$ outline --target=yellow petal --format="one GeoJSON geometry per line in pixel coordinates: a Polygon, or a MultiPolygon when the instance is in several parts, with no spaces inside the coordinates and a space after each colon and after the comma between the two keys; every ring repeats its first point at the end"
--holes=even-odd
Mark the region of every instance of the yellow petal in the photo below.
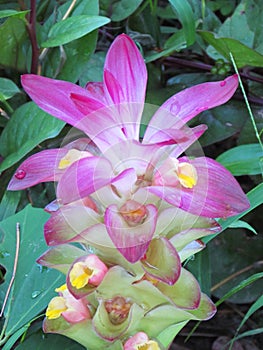
{"type": "Polygon", "coordinates": [[[57,292],[62,292],[66,290],[67,290],[67,286],[68,285],[64,284],[54,290],[57,292]]]}
{"type": "Polygon", "coordinates": [[[151,340],[149,341],[148,342],[138,346],[137,349],[140,350],[160,350],[158,343],[154,341],[151,340]]]}
{"type": "Polygon", "coordinates": [[[67,308],[65,300],[63,297],[54,297],[50,302],[46,311],[46,317],[49,319],[55,319],[59,318],[62,313],[63,312],[67,310],[67,308]]]}
{"type": "Polygon", "coordinates": [[[65,156],[60,161],[58,167],[58,169],[64,169],[70,166],[71,164],[80,159],[90,156],[90,152],[80,151],[76,149],[70,149],[65,156]]]}
{"type": "Polygon", "coordinates": [[[83,262],[78,262],[74,264],[69,274],[69,276],[70,282],[72,286],[78,289],[80,289],[87,285],[89,281],[89,280],[93,274],[93,270],[88,268],[83,262]]]}
{"type": "Polygon", "coordinates": [[[179,162],[178,168],[177,175],[181,185],[186,188],[192,188],[196,185],[197,181],[197,173],[195,168],[192,164],[184,162],[180,163],[179,162]]]}

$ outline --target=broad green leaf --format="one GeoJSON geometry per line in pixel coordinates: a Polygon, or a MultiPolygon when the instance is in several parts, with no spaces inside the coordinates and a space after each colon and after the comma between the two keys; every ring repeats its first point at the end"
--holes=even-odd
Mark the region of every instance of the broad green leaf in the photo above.
{"type": "Polygon", "coordinates": [[[88,82],[92,81],[92,82],[96,81],[98,82],[103,80],[103,70],[105,58],[105,52],[97,52],[92,55],[87,63],[87,64],[86,68],[81,76],[79,81],[80,85],[84,87],[87,83],[88,82]]]}
{"type": "Polygon", "coordinates": [[[68,18],[55,24],[50,30],[47,40],[40,45],[43,47],[53,47],[63,45],[80,38],[98,28],[110,22],[110,19],[102,16],[93,16],[79,15],[81,16],[76,16],[68,18]]]}
{"type": "Polygon", "coordinates": [[[176,51],[182,50],[181,49],[186,47],[186,44],[183,30],[180,30],[176,32],[171,36],[169,38],[165,43],[164,46],[165,49],[173,48],[176,51]]]}
{"type": "Polygon", "coordinates": [[[262,25],[263,13],[263,3],[262,1],[254,0],[246,0],[246,13],[245,11],[248,26],[254,33],[254,41],[253,45],[256,50],[261,53],[263,53],[263,29],[262,25]]]}
{"type": "Polygon", "coordinates": [[[1,221],[10,216],[15,214],[17,207],[21,197],[21,191],[6,191],[4,194],[0,203],[0,221],[1,221]]]}
{"type": "Polygon", "coordinates": [[[5,344],[2,350],[10,350],[21,336],[27,331],[30,325],[30,323],[22,327],[13,334],[8,340],[5,344]]]}
{"type": "Polygon", "coordinates": [[[223,153],[217,157],[217,161],[221,163],[225,167],[235,176],[246,175],[253,175],[262,174],[263,166],[263,150],[259,144],[247,144],[245,145],[237,146],[223,153]]]}
{"type": "Polygon", "coordinates": [[[180,51],[180,50],[185,48],[186,46],[185,36],[183,30],[180,30],[174,34],[165,42],[163,51],[158,52],[150,51],[146,53],[145,58],[145,62],[148,63],[154,61],[163,57],[171,55],[174,51],[180,51]]]}
{"type": "Polygon", "coordinates": [[[226,37],[234,39],[239,41],[245,45],[251,48],[256,49],[253,45],[254,37],[254,33],[249,27],[247,21],[247,17],[245,14],[246,10],[246,6],[244,2],[237,6],[233,14],[225,20],[223,24],[218,31],[218,37],[226,37]]]}
{"type": "Polygon", "coordinates": [[[235,60],[237,67],[241,68],[247,65],[252,66],[259,67],[263,67],[263,55],[243,44],[237,40],[230,38],[222,37],[224,38],[218,38],[214,33],[203,31],[199,31],[199,35],[208,43],[213,46],[216,50],[230,62],[230,57],[229,53],[231,52],[235,60]]]}
{"type": "Polygon", "coordinates": [[[12,9],[8,10],[1,10],[0,13],[0,18],[4,18],[13,16],[17,17],[24,18],[26,14],[30,12],[29,10],[23,11],[10,10],[12,9]]]}
{"type": "Polygon", "coordinates": [[[12,80],[5,78],[0,78],[0,101],[2,100],[6,100],[14,96],[15,94],[20,92],[19,88],[16,85],[12,80]]]}
{"type": "Polygon", "coordinates": [[[13,68],[20,71],[25,71],[26,61],[26,56],[24,52],[22,47],[27,37],[26,27],[24,21],[18,18],[13,17],[9,17],[0,27],[1,48],[0,61],[0,66],[8,67],[13,68]]]}
{"type": "MultiPolygon", "coordinates": [[[[79,0],[74,7],[72,13],[71,12],[71,17],[81,15],[98,15],[99,13],[99,0],[88,0],[90,1],[84,0],[79,0]]],[[[67,10],[70,4],[71,4],[71,0],[66,3],[66,8],[67,10]]],[[[60,6],[63,7],[63,6],[64,5],[60,6]]]]}
{"type": "Polygon", "coordinates": [[[24,210],[0,223],[0,231],[3,236],[1,247],[0,263],[6,268],[5,283],[1,286],[0,299],[3,300],[5,294],[12,275],[17,241],[16,238],[16,224],[20,223],[20,240],[18,262],[15,278],[11,295],[9,295],[9,304],[5,310],[5,317],[8,316],[7,320],[6,335],[10,335],[28,323],[46,307],[49,301],[54,295],[54,289],[64,282],[64,278],[56,271],[43,268],[35,262],[38,257],[46,248],[46,244],[43,235],[43,226],[49,216],[43,209],[37,209],[27,206],[24,210]],[[11,314],[7,314],[9,309],[11,314]]]}
{"type": "Polygon", "coordinates": [[[118,0],[116,3],[116,0],[112,6],[112,13],[111,17],[112,21],[121,21],[128,17],[134,12],[136,11],[136,10],[140,5],[143,1],[144,0],[132,0],[134,1],[126,0],[118,0]]]}
{"type": "Polygon", "coordinates": [[[211,283],[211,270],[210,261],[209,250],[209,246],[208,246],[201,252],[195,255],[194,256],[192,260],[191,260],[187,263],[187,267],[192,274],[195,276],[199,283],[202,291],[208,295],[210,295],[211,283]]]}
{"type": "MultiPolygon", "coordinates": [[[[214,240],[209,245],[211,264],[211,268],[215,267],[212,272],[213,295],[219,299],[227,293],[232,288],[240,284],[242,285],[243,280],[260,271],[260,262],[262,258],[262,249],[263,237],[259,235],[248,234],[244,229],[239,229],[228,229],[225,233],[214,240]]],[[[258,281],[250,287],[240,289],[238,294],[229,295],[230,301],[238,304],[254,302],[262,293],[262,281],[258,281]]]]}
{"type": "Polygon", "coordinates": [[[199,141],[203,146],[207,146],[216,142],[218,142],[238,133],[242,128],[248,118],[248,114],[242,102],[231,101],[226,104],[203,112],[194,120],[199,121],[195,124],[205,124],[208,126],[208,130],[203,134],[199,141]]]}
{"type": "Polygon", "coordinates": [[[37,104],[30,102],[19,107],[12,116],[3,132],[0,138],[0,153],[4,158],[3,162],[0,165],[0,172],[8,168],[17,162],[41,142],[47,139],[57,136],[64,126],[65,123],[51,116],[38,108],[37,104]]]}
{"type": "MultiPolygon", "coordinates": [[[[254,126],[252,122],[251,118],[248,118],[243,127],[238,137],[238,143],[239,145],[244,144],[249,144],[258,143],[258,139],[256,135],[254,126]]],[[[262,137],[263,124],[262,111],[262,106],[251,105],[252,108],[253,118],[257,128],[262,137]]],[[[256,93],[255,94],[260,96],[261,94],[261,90],[256,93]]]]}
{"type": "Polygon", "coordinates": [[[74,341],[64,336],[55,334],[43,334],[42,332],[38,332],[33,334],[27,338],[21,343],[16,347],[16,350],[27,350],[31,349],[38,350],[46,350],[47,348],[50,350],[84,350],[85,348],[81,345],[74,341]]]}
{"type": "Polygon", "coordinates": [[[195,41],[195,20],[193,12],[191,7],[187,0],[183,1],[179,0],[169,0],[170,3],[177,14],[179,20],[182,24],[186,42],[188,46],[192,45],[195,41]]]}
{"type": "Polygon", "coordinates": [[[64,46],[65,54],[67,58],[61,69],[60,73],[58,74],[57,78],[64,80],[70,81],[75,83],[82,77],[83,73],[89,66],[89,59],[91,55],[96,49],[97,37],[97,30],[95,30],[81,38],[69,43],[64,46]]]}

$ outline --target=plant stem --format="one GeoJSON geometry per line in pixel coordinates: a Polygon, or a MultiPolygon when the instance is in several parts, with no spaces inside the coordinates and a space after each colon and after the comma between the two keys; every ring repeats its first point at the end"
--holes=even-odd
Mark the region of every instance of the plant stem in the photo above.
{"type": "Polygon", "coordinates": [[[38,63],[39,51],[36,35],[36,0],[31,0],[30,3],[30,10],[29,21],[27,24],[27,28],[31,44],[32,51],[31,68],[31,73],[36,74],[37,72],[38,63]]]}

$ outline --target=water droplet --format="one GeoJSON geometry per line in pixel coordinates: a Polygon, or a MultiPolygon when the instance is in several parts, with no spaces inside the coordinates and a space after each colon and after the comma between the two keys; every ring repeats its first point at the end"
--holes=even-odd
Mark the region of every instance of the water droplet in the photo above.
{"type": "Polygon", "coordinates": [[[6,251],[0,251],[0,257],[3,258],[10,256],[10,255],[11,254],[6,251]]]}
{"type": "Polygon", "coordinates": [[[226,81],[221,81],[220,84],[221,87],[224,87],[226,85],[226,81]]]}
{"type": "Polygon", "coordinates": [[[39,264],[37,266],[39,269],[40,273],[44,273],[43,272],[48,270],[49,269],[45,266],[43,266],[39,264]]]}
{"type": "Polygon", "coordinates": [[[37,297],[41,294],[41,291],[35,291],[33,292],[32,292],[31,296],[33,299],[37,297]]]}
{"type": "Polygon", "coordinates": [[[15,176],[16,179],[20,180],[24,179],[25,175],[26,177],[26,172],[22,169],[21,169],[17,171],[14,176],[15,176]]]}

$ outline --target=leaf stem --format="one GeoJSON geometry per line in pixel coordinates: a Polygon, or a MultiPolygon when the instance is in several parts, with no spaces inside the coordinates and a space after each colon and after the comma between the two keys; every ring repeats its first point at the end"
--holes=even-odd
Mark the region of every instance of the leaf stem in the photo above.
{"type": "MultiPolygon", "coordinates": [[[[238,76],[240,87],[244,98],[249,115],[251,119],[252,124],[255,132],[256,137],[263,151],[263,144],[261,140],[259,131],[258,131],[254,116],[251,108],[245,91],[240,75],[236,64],[233,56],[231,52],[229,52],[232,64],[233,64],[235,71],[238,76]]],[[[263,170],[261,167],[262,173],[262,177],[263,175],[263,170]]]]}
{"type": "Polygon", "coordinates": [[[39,51],[36,34],[36,0],[31,0],[30,3],[30,11],[29,20],[27,23],[27,29],[29,36],[31,44],[32,51],[31,66],[31,73],[36,74],[37,72],[38,63],[39,51]]]}
{"type": "MultiPolygon", "coordinates": [[[[69,7],[64,15],[62,19],[62,21],[68,18],[75,5],[77,0],[72,0],[72,1],[69,7]]],[[[44,48],[39,57],[40,62],[42,62],[49,50],[49,48],[44,48]]],[[[38,73],[40,73],[39,71],[38,73]]]]}

